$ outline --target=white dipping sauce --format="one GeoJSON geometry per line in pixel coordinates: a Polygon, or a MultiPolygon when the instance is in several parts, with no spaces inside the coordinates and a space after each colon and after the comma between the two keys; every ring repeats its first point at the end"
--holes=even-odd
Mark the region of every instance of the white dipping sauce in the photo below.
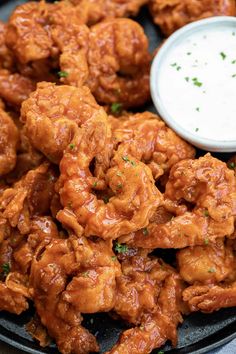
{"type": "Polygon", "coordinates": [[[163,105],[168,112],[178,124],[185,128],[187,132],[197,134],[201,137],[221,141],[225,141],[236,140],[236,27],[226,27],[222,26],[215,29],[210,28],[202,29],[195,33],[190,34],[186,37],[178,42],[167,52],[161,68],[158,80],[159,92],[163,105]]]}

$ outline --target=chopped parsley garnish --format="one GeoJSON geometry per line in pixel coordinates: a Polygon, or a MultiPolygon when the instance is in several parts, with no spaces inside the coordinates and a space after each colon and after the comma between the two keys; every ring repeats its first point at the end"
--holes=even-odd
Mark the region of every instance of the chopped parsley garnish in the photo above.
{"type": "Polygon", "coordinates": [[[178,71],[181,70],[181,66],[179,66],[175,69],[178,71]]]}
{"type": "Polygon", "coordinates": [[[88,277],[89,272],[87,271],[83,273],[82,274],[83,277],[88,277]]]}
{"type": "Polygon", "coordinates": [[[230,63],[235,64],[236,62],[236,60],[234,60],[230,63]]]}
{"type": "Polygon", "coordinates": [[[131,165],[135,167],[137,165],[134,161],[130,161],[131,165]]]}
{"type": "Polygon", "coordinates": [[[207,209],[203,211],[203,215],[206,217],[210,216],[209,215],[209,211],[207,209]]]}
{"type": "Polygon", "coordinates": [[[70,145],[69,143],[69,147],[72,151],[75,147],[75,144],[71,143],[70,145]]]}
{"type": "Polygon", "coordinates": [[[104,197],[102,198],[105,204],[107,204],[109,202],[109,198],[106,194],[106,196],[102,196],[104,197]]]}
{"type": "Polygon", "coordinates": [[[235,32],[232,32],[232,36],[235,36],[235,32]]]}
{"type": "Polygon", "coordinates": [[[202,83],[198,80],[199,79],[195,77],[195,78],[192,79],[194,85],[200,87],[202,86],[202,83]]]}
{"type": "Polygon", "coordinates": [[[97,182],[96,180],[93,184],[93,187],[96,187],[97,186],[97,182]]]}
{"type": "Polygon", "coordinates": [[[143,235],[147,236],[149,233],[148,229],[147,228],[143,228],[142,231],[143,235]]]}
{"type": "Polygon", "coordinates": [[[232,76],[233,78],[236,77],[236,74],[233,74],[232,76]]]}
{"type": "Polygon", "coordinates": [[[128,250],[128,246],[124,244],[122,244],[116,243],[115,247],[115,251],[118,253],[126,253],[128,250]]]}
{"type": "Polygon", "coordinates": [[[215,269],[213,268],[209,268],[208,271],[210,273],[215,273],[215,269]]]}
{"type": "Polygon", "coordinates": [[[187,55],[191,55],[192,53],[191,52],[187,52],[187,55]]]}
{"type": "Polygon", "coordinates": [[[195,132],[198,132],[199,130],[199,128],[195,128],[195,132]]]}
{"type": "Polygon", "coordinates": [[[236,164],[234,162],[230,162],[232,163],[228,163],[230,164],[228,165],[230,169],[235,169],[236,168],[236,164]]]}
{"type": "Polygon", "coordinates": [[[115,114],[117,114],[121,112],[122,110],[122,103],[119,103],[115,102],[117,103],[112,103],[111,108],[111,112],[115,114]]]}
{"type": "Polygon", "coordinates": [[[69,73],[68,75],[68,72],[64,71],[60,71],[59,70],[58,75],[60,78],[64,78],[68,77],[69,73]]]}
{"type": "Polygon", "coordinates": [[[164,354],[164,351],[160,351],[156,354],[164,354]]]}
{"type": "Polygon", "coordinates": [[[122,183],[118,183],[117,187],[118,189],[122,189],[123,186],[122,183]]]}
{"type": "Polygon", "coordinates": [[[114,262],[117,258],[116,256],[112,256],[111,258],[114,262]]]}
{"type": "Polygon", "coordinates": [[[205,245],[208,245],[209,244],[209,240],[207,239],[205,239],[204,242],[205,245]]]}
{"type": "Polygon", "coordinates": [[[174,63],[170,65],[173,67],[177,66],[177,63],[174,63]]]}
{"type": "Polygon", "coordinates": [[[199,112],[200,112],[200,108],[198,107],[196,107],[196,111],[199,112]]]}
{"type": "Polygon", "coordinates": [[[122,158],[125,162],[129,162],[130,161],[128,157],[129,156],[122,156],[122,158]]]}
{"type": "Polygon", "coordinates": [[[224,52],[220,52],[220,57],[221,55],[223,61],[224,60],[226,59],[226,54],[224,52]]]}
{"type": "Polygon", "coordinates": [[[188,82],[189,82],[189,77],[185,77],[185,81],[188,82]]]}
{"type": "Polygon", "coordinates": [[[2,270],[1,273],[5,276],[7,276],[9,274],[10,270],[10,264],[9,263],[5,263],[1,265],[2,270]]]}

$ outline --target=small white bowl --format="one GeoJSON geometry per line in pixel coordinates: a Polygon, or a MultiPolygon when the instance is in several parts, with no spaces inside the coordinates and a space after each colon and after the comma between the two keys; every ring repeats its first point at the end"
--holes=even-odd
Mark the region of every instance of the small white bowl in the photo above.
{"type": "Polygon", "coordinates": [[[236,131],[235,134],[235,140],[228,140],[220,141],[201,137],[193,132],[188,131],[180,124],[175,119],[168,111],[168,107],[164,105],[159,88],[159,75],[162,69],[162,65],[169,50],[178,43],[190,35],[195,33],[200,30],[212,28],[216,28],[225,24],[226,28],[231,25],[236,28],[236,18],[228,16],[220,16],[201,20],[195,22],[187,25],[177,31],[168,38],[163,44],[154,58],[151,69],[150,82],[152,100],[158,112],[162,118],[167,124],[170,127],[180,136],[184,139],[197,147],[208,151],[219,152],[231,152],[236,151],[236,131]]]}

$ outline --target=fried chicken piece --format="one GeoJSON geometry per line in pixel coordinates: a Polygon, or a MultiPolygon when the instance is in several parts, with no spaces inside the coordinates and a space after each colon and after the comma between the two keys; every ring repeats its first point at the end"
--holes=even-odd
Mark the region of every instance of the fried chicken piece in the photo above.
{"type": "Polygon", "coordinates": [[[128,243],[138,247],[149,248],[183,248],[189,246],[200,245],[204,245],[206,240],[213,241],[217,238],[231,235],[234,231],[234,219],[236,211],[236,207],[235,203],[236,181],[233,171],[227,168],[225,163],[213,157],[207,153],[205,156],[195,160],[183,160],[174,165],[171,170],[165,193],[165,207],[172,208],[173,213],[181,213],[164,224],[151,223],[147,228],[144,234],[142,230],[130,235],[128,243]],[[190,204],[190,211],[188,211],[188,206],[182,203],[190,204]]]}
{"type": "Polygon", "coordinates": [[[236,307],[236,282],[228,284],[226,283],[222,285],[199,285],[193,286],[195,285],[189,287],[184,291],[183,296],[184,301],[188,302],[189,307],[192,312],[196,311],[200,311],[206,313],[210,313],[218,310],[222,308],[232,307],[236,307]]]}
{"type": "Polygon", "coordinates": [[[12,227],[17,227],[22,234],[27,234],[30,229],[30,220],[35,215],[44,215],[49,211],[51,199],[54,193],[54,185],[57,178],[54,171],[46,161],[36,169],[29,172],[24,176],[10,188],[6,189],[3,193],[0,199],[0,207],[3,217],[8,220],[12,227]]]}
{"type": "Polygon", "coordinates": [[[81,142],[74,140],[75,149],[65,152],[60,165],[61,174],[57,185],[60,191],[61,202],[65,209],[57,214],[57,218],[62,224],[68,228],[72,228],[75,232],[81,234],[84,230],[85,236],[96,235],[105,239],[110,238],[114,239],[122,235],[139,229],[146,226],[156,209],[162,202],[162,195],[156,187],[149,167],[126,153],[121,146],[117,151],[114,156],[111,163],[111,167],[106,174],[106,182],[110,189],[113,196],[108,200],[100,200],[93,192],[94,182],[96,188],[96,180],[91,173],[89,166],[98,151],[99,143],[103,137],[96,126],[92,129],[81,133],[81,142]],[[80,224],[84,229],[77,229],[80,224]]]}
{"type": "Polygon", "coordinates": [[[6,45],[6,27],[7,25],[1,21],[0,22],[0,68],[5,69],[10,69],[13,67],[14,63],[13,55],[12,54],[6,45]]]}
{"type": "Polygon", "coordinates": [[[150,11],[152,15],[154,21],[161,29],[165,36],[168,36],[176,30],[185,25],[194,21],[213,16],[221,16],[226,15],[231,16],[235,16],[236,12],[235,1],[233,0],[165,0],[150,0],[149,5],[150,11]]]}
{"type": "Polygon", "coordinates": [[[21,113],[21,120],[25,125],[26,133],[32,145],[43,153],[50,160],[55,163],[59,163],[63,155],[64,150],[68,147],[73,150],[74,147],[72,143],[73,137],[80,126],[89,125],[91,121],[96,120],[104,123],[104,139],[106,138],[106,134],[107,117],[103,109],[97,105],[95,100],[87,87],[83,87],[77,88],[69,86],[57,86],[52,83],[39,83],[36,91],[30,95],[30,98],[23,103],[21,113]],[[45,140],[45,135],[48,138],[45,140]]]}
{"type": "Polygon", "coordinates": [[[31,279],[31,285],[33,289],[35,306],[40,317],[42,324],[46,326],[49,334],[55,339],[61,353],[68,353],[83,354],[99,350],[95,337],[90,334],[86,329],[81,326],[82,318],[79,311],[90,313],[101,311],[108,311],[114,306],[116,286],[116,278],[120,275],[120,270],[118,261],[113,259],[114,255],[110,246],[101,240],[94,242],[82,238],[78,239],[73,236],[65,240],[56,240],[50,243],[43,252],[41,250],[38,257],[36,256],[32,266],[31,279]]]}
{"type": "Polygon", "coordinates": [[[137,23],[129,19],[113,19],[98,24],[90,28],[88,56],[89,77],[87,83],[98,102],[105,104],[110,104],[114,102],[122,103],[124,107],[132,107],[141,106],[150,98],[149,82],[150,56],[148,52],[148,40],[141,26],[137,23]]]}
{"type": "Polygon", "coordinates": [[[182,308],[181,301],[183,286],[179,277],[170,266],[164,264],[161,260],[150,258],[139,254],[122,261],[122,276],[117,279],[117,299],[114,311],[124,319],[137,327],[125,331],[121,336],[118,343],[112,349],[109,353],[116,354],[125,354],[127,353],[142,354],[150,353],[152,350],[161,346],[169,339],[176,345],[177,339],[176,327],[182,320],[181,312],[182,308]]]}
{"type": "Polygon", "coordinates": [[[16,161],[16,157],[17,149],[19,141],[19,135],[18,130],[10,116],[2,109],[0,107],[0,177],[10,172],[15,167],[16,161]]]}
{"type": "Polygon", "coordinates": [[[170,129],[166,125],[158,116],[150,112],[142,112],[144,113],[130,114],[115,118],[109,115],[109,119],[112,129],[112,136],[115,147],[121,143],[126,143],[128,146],[128,153],[149,166],[152,171],[154,179],[158,179],[162,174],[169,172],[170,168],[176,163],[181,160],[189,158],[194,158],[195,153],[195,149],[179,137],[170,129]]]}
{"type": "Polygon", "coordinates": [[[141,7],[149,1],[147,0],[91,0],[70,0],[70,2],[77,6],[81,8],[85,6],[85,3],[88,7],[88,16],[87,23],[90,25],[94,24],[108,18],[124,17],[135,16],[137,15],[141,7]]]}
{"type": "Polygon", "coordinates": [[[233,252],[231,245],[224,244],[224,240],[218,239],[216,243],[212,243],[208,245],[202,246],[188,247],[182,250],[177,253],[177,257],[180,275],[187,283],[191,284],[200,283],[204,284],[217,283],[221,282],[230,277],[232,273],[232,269],[236,268],[236,259],[233,252]]]}
{"type": "Polygon", "coordinates": [[[69,2],[64,1],[53,4],[49,4],[41,0],[40,3],[34,2],[29,2],[17,7],[10,17],[7,32],[7,44],[13,51],[20,63],[20,70],[32,77],[32,74],[39,81],[40,77],[49,79],[53,77],[50,69],[55,69],[60,60],[61,70],[66,73],[62,79],[63,82],[78,86],[82,85],[87,78],[88,72],[86,59],[86,55],[88,40],[88,29],[84,24],[87,18],[86,5],[83,9],[72,6],[69,2]],[[34,75],[36,70],[37,76],[34,75]],[[40,76],[40,71],[43,72],[40,76]]]}
{"type": "Polygon", "coordinates": [[[32,80],[21,75],[17,73],[12,74],[7,70],[2,70],[4,69],[0,70],[0,97],[10,105],[17,107],[15,108],[20,108],[21,103],[25,100],[27,99],[31,92],[35,90],[35,84],[32,80]]]}

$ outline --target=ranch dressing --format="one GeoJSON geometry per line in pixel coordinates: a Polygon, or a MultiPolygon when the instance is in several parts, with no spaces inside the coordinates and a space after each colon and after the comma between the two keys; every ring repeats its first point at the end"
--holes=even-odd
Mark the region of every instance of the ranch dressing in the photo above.
{"type": "Polygon", "coordinates": [[[196,134],[200,137],[221,141],[225,141],[236,140],[236,28],[223,26],[217,29],[207,28],[198,31],[181,40],[169,50],[163,62],[159,77],[159,93],[164,107],[173,118],[180,125],[188,132],[196,134]]]}

